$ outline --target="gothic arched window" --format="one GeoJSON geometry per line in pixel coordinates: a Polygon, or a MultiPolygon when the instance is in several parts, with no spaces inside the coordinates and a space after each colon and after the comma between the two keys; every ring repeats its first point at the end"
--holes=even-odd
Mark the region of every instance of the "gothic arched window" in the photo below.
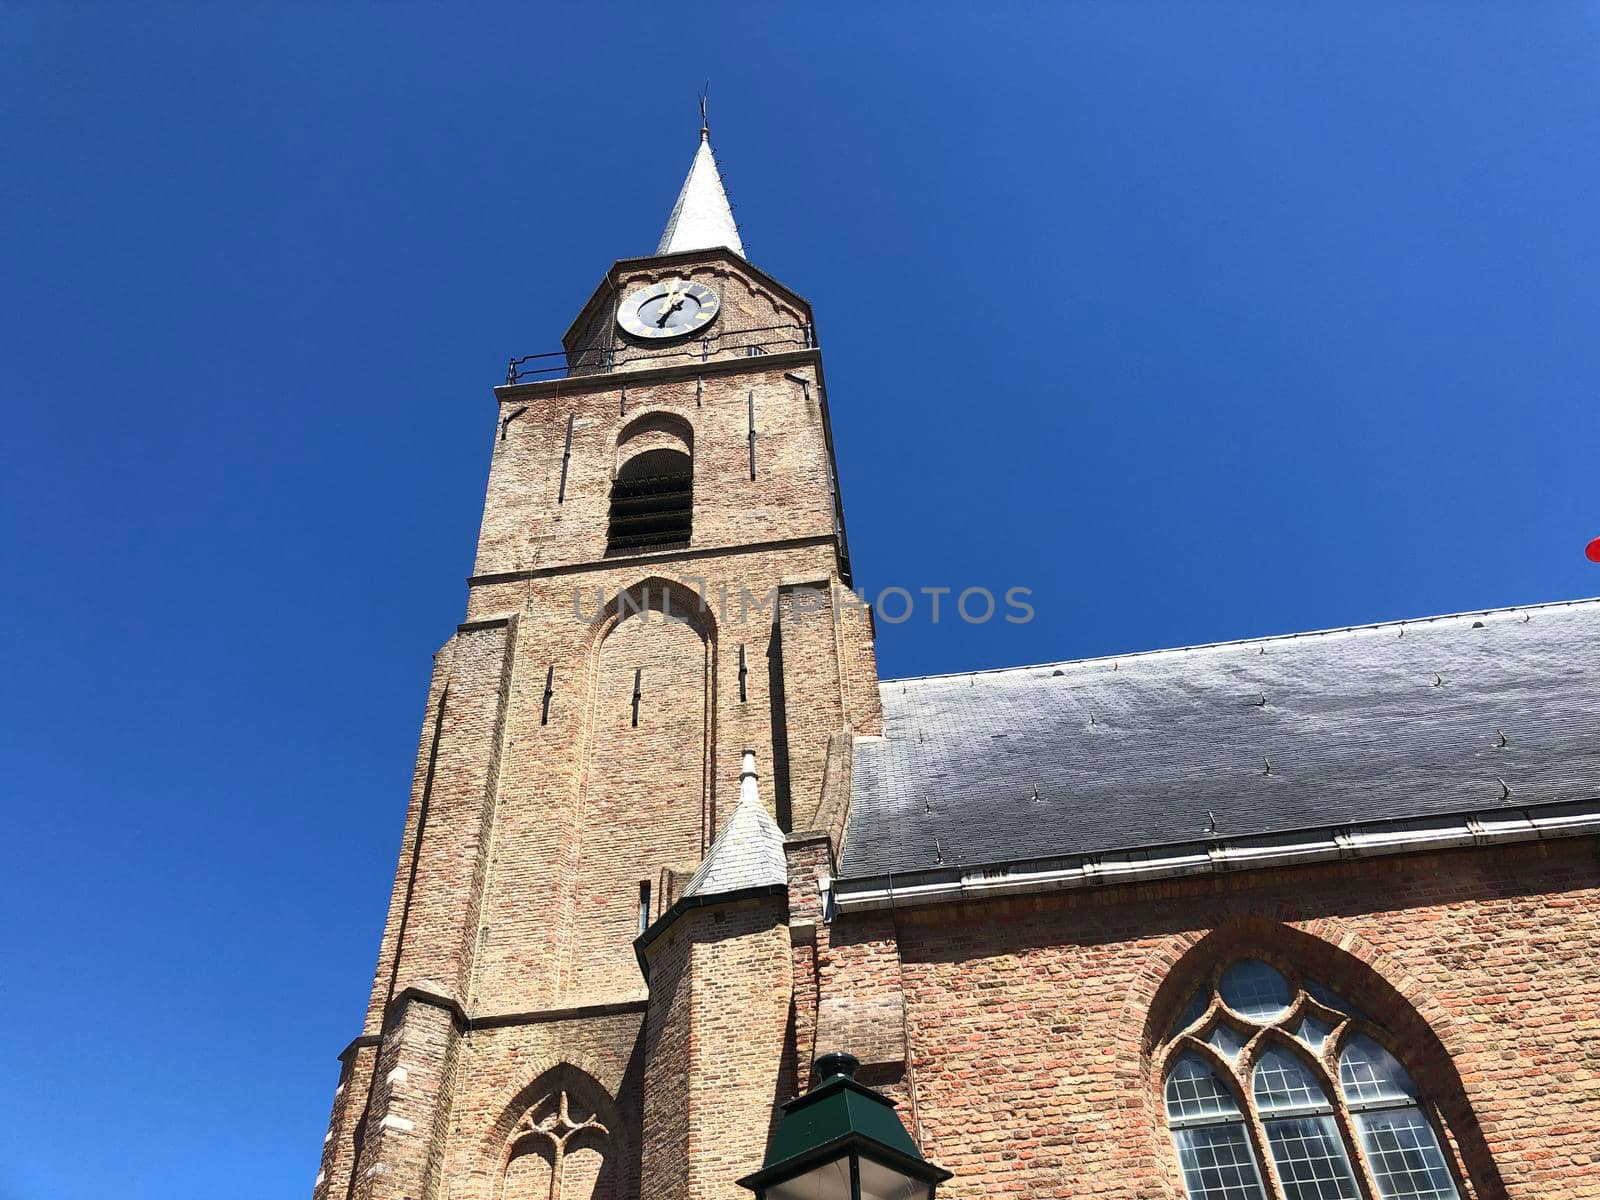
{"type": "Polygon", "coordinates": [[[591,1082],[570,1071],[558,1071],[549,1088],[517,1121],[503,1153],[496,1200],[615,1200],[619,1189],[612,1141],[614,1132],[599,1111],[603,1104],[591,1082]]]}
{"type": "Polygon", "coordinates": [[[1162,1049],[1165,1111],[1189,1200],[1461,1200],[1456,1166],[1446,1155],[1434,1117],[1408,1072],[1383,1043],[1387,1035],[1339,995],[1313,979],[1254,958],[1239,958],[1213,974],[1178,1016],[1162,1049]]]}

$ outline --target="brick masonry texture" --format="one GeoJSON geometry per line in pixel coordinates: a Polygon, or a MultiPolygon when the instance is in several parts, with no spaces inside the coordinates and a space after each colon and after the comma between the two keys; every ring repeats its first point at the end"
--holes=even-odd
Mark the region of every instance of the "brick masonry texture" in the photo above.
{"type": "Polygon", "coordinates": [[[830,916],[823,901],[849,833],[856,740],[883,732],[871,618],[848,599],[819,351],[803,346],[759,358],[742,353],[763,325],[809,330],[806,303],[726,251],[617,263],[568,333],[568,348],[607,350],[616,369],[499,388],[484,513],[464,622],[436,653],[391,898],[364,1023],[341,1059],[315,1200],[732,1200],[736,1178],[759,1166],[782,1103],[804,1088],[819,1051],[852,1050],[931,1158],[957,1173],[941,1194],[1173,1199],[1183,1194],[1160,1097],[1167,1031],[1197,981],[1233,957],[1252,954],[1300,968],[1349,996],[1401,1050],[1471,1200],[1600,1200],[1600,971],[1600,859],[1594,838],[1404,856],[1025,898],[830,916]],[[611,479],[630,455],[671,446],[693,457],[693,534],[684,548],[606,556],[611,479]],[[761,798],[784,831],[789,887],[673,902],[738,802],[741,751],[756,752],[761,798]],[[638,285],[683,275],[722,293],[724,337],[702,362],[653,359],[612,331],[616,299],[638,285]],[[639,939],[641,884],[649,884],[648,937],[639,939]]]}
{"type": "Polygon", "coordinates": [[[1600,862],[1592,839],[1247,874],[1232,879],[1108,890],[1102,893],[844,919],[830,927],[822,964],[823,996],[845,996],[865,1021],[829,1042],[871,1048],[887,1034],[870,1023],[873,998],[899,994],[907,1033],[909,1092],[926,1153],[957,1174],[946,1189],[951,1196],[1173,1197],[1183,1195],[1161,1110],[1159,1041],[1206,969],[1246,953],[1292,962],[1343,993],[1402,1042],[1405,1064],[1437,1106],[1472,1195],[1576,1198],[1600,1195],[1594,1132],[1600,1128],[1600,975],[1591,968],[1600,922],[1600,862]]]}
{"type": "Polygon", "coordinates": [[[457,1070],[445,1174],[450,1183],[449,1196],[471,1200],[488,1200],[496,1194],[504,1151],[518,1117],[545,1094],[551,1078],[565,1075],[601,1098],[599,1117],[611,1132],[608,1159],[617,1197],[637,1195],[642,1064],[639,1052],[642,1014],[635,1012],[601,1016],[549,1020],[526,1025],[476,1030],[467,1035],[457,1070]]]}
{"type": "Polygon", "coordinates": [[[803,538],[828,539],[833,533],[832,502],[818,390],[784,377],[791,372],[815,383],[814,354],[790,356],[770,369],[718,370],[649,380],[626,387],[614,375],[572,380],[570,391],[504,401],[504,437],[496,437],[475,570],[478,577],[595,562],[605,556],[611,482],[618,464],[618,439],[640,420],[666,415],[678,418],[693,431],[695,512],[690,550],[746,546],[803,538]],[[754,404],[756,479],[750,479],[750,416],[754,404]],[[566,439],[569,417],[572,431],[570,450],[566,439]]]}
{"type": "Polygon", "coordinates": [[[790,943],[782,897],[691,911],[651,948],[651,1010],[646,1059],[646,1129],[643,1196],[655,1200],[681,1196],[734,1198],[747,1195],[732,1183],[762,1156],[784,1075],[791,1004],[790,943]]]}

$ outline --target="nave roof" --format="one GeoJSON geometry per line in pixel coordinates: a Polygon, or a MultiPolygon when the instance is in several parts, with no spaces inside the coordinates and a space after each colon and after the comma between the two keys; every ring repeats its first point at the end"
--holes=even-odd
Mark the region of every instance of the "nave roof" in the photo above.
{"type": "Polygon", "coordinates": [[[985,672],[882,682],[885,735],[857,739],[842,874],[847,877],[929,870],[1394,819],[1600,798],[1600,600],[1584,600],[985,672]]]}

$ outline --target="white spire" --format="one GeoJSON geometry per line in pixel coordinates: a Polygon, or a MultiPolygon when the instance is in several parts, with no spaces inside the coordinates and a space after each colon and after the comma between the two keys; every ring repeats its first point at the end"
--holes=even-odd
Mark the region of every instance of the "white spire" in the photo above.
{"type": "Polygon", "coordinates": [[[656,252],[662,254],[719,247],[725,247],[742,256],[744,251],[709,141],[709,129],[703,124],[700,133],[700,143],[656,252]]]}

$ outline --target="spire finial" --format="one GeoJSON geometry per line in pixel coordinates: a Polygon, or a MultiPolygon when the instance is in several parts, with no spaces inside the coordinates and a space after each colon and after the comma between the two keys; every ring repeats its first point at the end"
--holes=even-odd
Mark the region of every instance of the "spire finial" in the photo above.
{"type": "Polygon", "coordinates": [[[703,86],[699,99],[699,105],[701,120],[700,136],[702,141],[709,141],[709,128],[707,114],[709,83],[708,79],[703,86]]]}
{"type": "Polygon", "coordinates": [[[759,806],[761,802],[758,794],[757,781],[758,777],[755,767],[755,754],[753,750],[745,749],[742,756],[741,771],[740,804],[751,803],[759,806]]]}

